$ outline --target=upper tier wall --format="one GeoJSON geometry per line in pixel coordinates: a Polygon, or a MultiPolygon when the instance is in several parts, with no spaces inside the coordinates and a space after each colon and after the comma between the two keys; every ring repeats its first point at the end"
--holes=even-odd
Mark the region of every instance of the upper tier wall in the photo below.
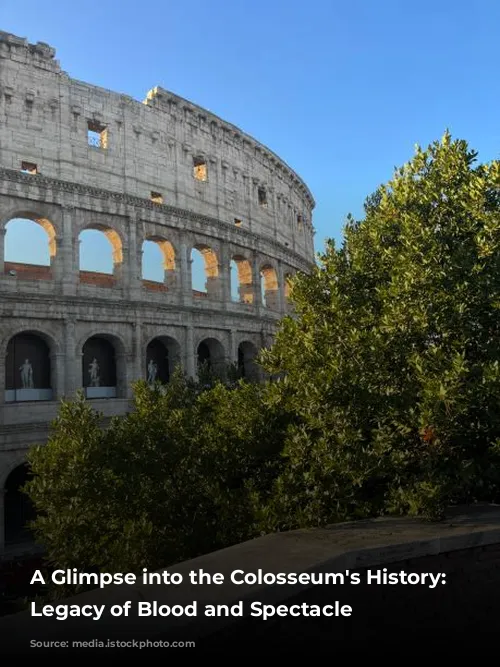
{"type": "Polygon", "coordinates": [[[198,106],[160,88],[151,89],[143,104],[127,96],[74,80],[61,70],[53,48],[43,43],[30,44],[24,39],[0,31],[0,120],[3,125],[0,163],[7,168],[20,169],[23,162],[36,164],[38,171],[47,176],[147,198],[158,192],[166,203],[232,223],[236,222],[256,234],[273,238],[280,243],[293,248],[306,259],[312,261],[314,257],[312,215],[314,199],[302,180],[276,155],[237,128],[198,106]],[[194,173],[195,160],[206,164],[207,180],[196,180],[194,173]],[[98,146],[89,146],[88,127],[103,133],[97,140],[98,146]]]}

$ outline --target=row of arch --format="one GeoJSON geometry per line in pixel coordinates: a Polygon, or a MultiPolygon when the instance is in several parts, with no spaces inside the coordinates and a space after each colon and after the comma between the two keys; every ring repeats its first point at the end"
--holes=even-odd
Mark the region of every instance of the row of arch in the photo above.
{"type": "MultiPolygon", "coordinates": [[[[5,273],[15,275],[20,271],[21,277],[51,278],[51,268],[57,254],[56,231],[51,222],[43,218],[13,218],[5,225],[4,256],[5,273]]],[[[113,285],[112,281],[106,281],[105,276],[116,278],[123,261],[123,246],[121,238],[115,230],[99,225],[93,225],[82,230],[79,235],[78,262],[80,281],[105,286],[113,285]],[[97,281],[87,274],[97,274],[103,278],[97,281]]],[[[266,261],[258,267],[258,277],[254,279],[256,269],[248,258],[238,253],[231,256],[229,274],[231,301],[252,304],[257,297],[264,306],[275,309],[278,304],[279,279],[276,268],[266,261]]],[[[145,286],[152,287],[162,285],[170,289],[176,285],[175,275],[179,267],[178,253],[170,240],[157,236],[149,236],[142,242],[142,256],[141,277],[145,286]]],[[[195,295],[210,295],[214,293],[215,284],[220,275],[221,262],[215,250],[204,244],[195,244],[191,250],[191,286],[195,295]]],[[[284,298],[288,298],[290,273],[284,275],[284,298]]]]}
{"type": "MultiPolygon", "coordinates": [[[[54,385],[57,357],[51,351],[50,342],[38,333],[28,331],[14,335],[8,342],[5,357],[5,403],[49,400],[55,399],[54,385]]],[[[81,350],[81,385],[88,399],[126,397],[126,387],[123,382],[126,359],[119,340],[109,335],[91,335],[84,343],[81,350]]],[[[144,378],[148,383],[168,383],[176,366],[181,363],[180,344],[171,336],[159,336],[152,339],[147,345],[143,362],[144,378]]],[[[209,337],[200,341],[195,349],[198,366],[204,365],[217,373],[223,373],[228,362],[224,347],[216,338],[209,337]]],[[[259,371],[256,362],[257,348],[251,341],[243,341],[238,345],[236,363],[240,376],[252,381],[259,380],[259,371]]]]}

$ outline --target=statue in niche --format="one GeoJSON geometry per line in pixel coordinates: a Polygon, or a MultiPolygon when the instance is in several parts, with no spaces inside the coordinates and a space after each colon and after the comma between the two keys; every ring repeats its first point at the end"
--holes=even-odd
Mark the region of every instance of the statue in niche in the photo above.
{"type": "Polygon", "coordinates": [[[23,389],[34,389],[33,370],[32,365],[29,360],[30,359],[25,359],[24,363],[19,369],[21,373],[21,381],[23,389]]]}
{"type": "Polygon", "coordinates": [[[148,384],[154,384],[156,380],[158,372],[158,367],[156,363],[151,359],[150,360],[147,367],[148,371],[148,378],[147,380],[148,384]]]}
{"type": "Polygon", "coordinates": [[[95,357],[89,366],[90,384],[91,387],[99,387],[100,385],[99,369],[99,365],[95,357]]]}

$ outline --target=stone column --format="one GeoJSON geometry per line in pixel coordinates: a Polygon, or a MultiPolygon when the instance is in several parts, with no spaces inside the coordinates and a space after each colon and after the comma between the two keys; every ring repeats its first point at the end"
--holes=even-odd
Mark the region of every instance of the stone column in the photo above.
{"type": "Polygon", "coordinates": [[[79,278],[79,239],[74,237],[75,208],[70,206],[62,206],[62,235],[58,241],[56,260],[54,269],[55,273],[55,278],[61,286],[62,293],[65,295],[75,295],[79,278]]]}
{"type": "Polygon", "coordinates": [[[186,338],[185,361],[185,371],[187,376],[194,379],[196,376],[196,364],[195,362],[196,352],[194,348],[194,329],[192,325],[186,326],[186,338]]]}
{"type": "Polygon", "coordinates": [[[52,354],[52,366],[55,371],[52,382],[52,388],[53,392],[52,400],[59,400],[65,395],[65,362],[66,356],[64,352],[60,352],[52,354]]]}
{"type": "Polygon", "coordinates": [[[69,319],[65,321],[65,329],[64,333],[65,341],[65,360],[64,369],[65,373],[64,386],[64,395],[70,397],[76,392],[77,388],[82,387],[83,379],[81,376],[82,370],[82,350],[76,351],[75,328],[75,324],[74,320],[69,319]]]}
{"type": "Polygon", "coordinates": [[[259,318],[264,307],[262,302],[261,287],[260,263],[258,255],[255,249],[252,253],[252,258],[251,262],[252,268],[253,292],[254,296],[254,300],[255,314],[259,318]]]}
{"type": "Polygon", "coordinates": [[[138,229],[140,229],[140,220],[135,213],[129,216],[129,239],[127,256],[124,255],[124,262],[126,262],[126,266],[128,293],[129,299],[133,301],[139,300],[141,291],[142,281],[142,239],[138,239],[138,229]]]}
{"type": "Polygon", "coordinates": [[[133,322],[134,359],[134,375],[133,380],[137,381],[138,380],[144,379],[145,375],[144,368],[144,358],[142,346],[142,330],[140,321],[133,322]]]}
{"type": "Polygon", "coordinates": [[[185,305],[191,305],[193,300],[192,291],[192,258],[188,255],[189,249],[188,244],[183,240],[180,245],[179,258],[181,281],[181,288],[182,300],[185,305]]]}
{"type": "Polygon", "coordinates": [[[1,227],[3,228],[0,228],[0,275],[4,275],[4,264],[5,256],[4,258],[5,248],[5,237],[6,231],[5,227],[1,227]]]}
{"type": "Polygon", "coordinates": [[[231,303],[231,259],[228,245],[225,243],[221,243],[220,248],[220,262],[219,267],[220,291],[221,299],[225,307],[231,303]]]}
{"type": "Polygon", "coordinates": [[[228,357],[229,357],[228,361],[231,365],[237,363],[238,359],[236,344],[236,330],[232,329],[229,332],[229,351],[228,357]]]}
{"type": "Polygon", "coordinates": [[[132,357],[125,351],[116,353],[116,369],[117,373],[116,384],[116,394],[117,398],[131,398],[133,394],[128,371],[128,367],[132,357]]]}

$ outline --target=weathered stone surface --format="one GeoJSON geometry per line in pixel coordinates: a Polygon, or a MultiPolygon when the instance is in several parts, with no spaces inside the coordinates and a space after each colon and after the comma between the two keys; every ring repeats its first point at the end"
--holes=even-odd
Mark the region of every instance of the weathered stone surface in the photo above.
{"type": "Polygon", "coordinates": [[[30,331],[44,338],[50,348],[53,401],[5,403],[5,364],[0,361],[0,554],[3,548],[3,488],[8,475],[21,462],[29,445],[46,439],[48,422],[56,415],[58,398],[72,395],[82,384],[82,346],[90,336],[101,334],[112,340],[117,354],[117,397],[94,402],[108,417],[128,409],[131,381],[146,377],[146,345],[157,336],[169,340],[176,357],[190,375],[196,373],[196,351],[201,340],[216,341],[221,351],[219,361],[237,361],[240,343],[248,353],[270,343],[278,320],[286,311],[286,276],[309,269],[314,261],[312,215],[314,201],[306,185],[277,155],[231,124],[162,88],[151,89],[144,102],[73,79],[61,70],[52,47],[0,31],[0,359],[5,360],[8,342],[15,334],[30,331]],[[51,260],[50,268],[3,261],[6,223],[17,217],[31,218],[47,231],[51,260]],[[79,270],[79,234],[90,227],[105,232],[113,247],[114,275],[79,270]],[[145,239],[157,242],[165,258],[165,281],[154,284],[141,277],[142,244],[145,239]],[[199,249],[205,258],[207,293],[193,292],[191,276],[191,248],[199,249]],[[230,260],[238,262],[241,303],[231,301],[230,260]],[[267,306],[261,304],[261,273],[265,284],[267,306]]]}

